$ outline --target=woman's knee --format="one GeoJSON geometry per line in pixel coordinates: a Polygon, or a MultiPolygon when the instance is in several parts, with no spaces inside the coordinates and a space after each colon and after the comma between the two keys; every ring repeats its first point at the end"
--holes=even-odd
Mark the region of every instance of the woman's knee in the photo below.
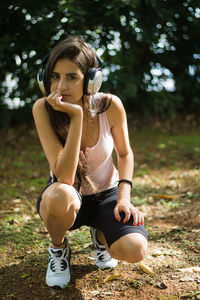
{"type": "Polygon", "coordinates": [[[55,186],[48,190],[46,190],[42,198],[41,205],[41,210],[45,210],[48,215],[58,216],[63,215],[68,213],[69,211],[74,212],[78,211],[80,207],[80,201],[77,194],[75,190],[72,186],[66,184],[62,184],[56,183],[55,186]]]}
{"type": "Polygon", "coordinates": [[[111,256],[119,260],[123,260],[126,261],[130,263],[135,263],[140,261],[143,260],[146,254],[148,246],[148,243],[145,237],[144,237],[140,234],[130,234],[123,237],[122,237],[117,241],[111,245],[110,252],[111,256]]]}
{"type": "Polygon", "coordinates": [[[131,251],[129,251],[127,252],[128,260],[129,262],[134,263],[141,261],[144,259],[147,251],[147,241],[138,240],[134,242],[132,246],[131,244],[131,251]]]}

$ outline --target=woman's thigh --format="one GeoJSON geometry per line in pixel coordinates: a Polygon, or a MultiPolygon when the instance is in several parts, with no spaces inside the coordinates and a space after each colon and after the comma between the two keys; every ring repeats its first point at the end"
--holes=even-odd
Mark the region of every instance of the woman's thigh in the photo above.
{"type": "Polygon", "coordinates": [[[94,220],[93,227],[94,227],[100,230],[104,235],[107,244],[109,248],[110,248],[113,243],[114,243],[122,237],[131,234],[136,233],[143,236],[147,241],[148,237],[148,236],[143,225],[137,226],[132,225],[134,224],[133,216],[131,216],[129,220],[125,225],[123,222],[125,216],[124,212],[121,212],[121,220],[119,223],[116,219],[114,215],[114,210],[116,203],[116,198],[117,194],[116,192],[112,194],[108,196],[108,198],[98,203],[95,209],[94,214],[94,220]]]}

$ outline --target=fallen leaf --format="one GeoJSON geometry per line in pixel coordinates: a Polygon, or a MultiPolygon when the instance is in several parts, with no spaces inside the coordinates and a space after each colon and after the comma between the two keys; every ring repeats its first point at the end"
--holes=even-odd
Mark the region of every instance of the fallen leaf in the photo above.
{"type": "Polygon", "coordinates": [[[139,262],[138,265],[140,268],[141,269],[146,273],[149,274],[154,274],[153,270],[148,266],[142,262],[139,262]]]}
{"type": "Polygon", "coordinates": [[[115,280],[119,278],[120,278],[120,274],[118,273],[114,273],[109,275],[104,279],[104,283],[108,282],[109,281],[115,280]]]}
{"type": "Polygon", "coordinates": [[[19,277],[24,278],[29,277],[31,275],[29,274],[23,274],[19,277]]]}
{"type": "Polygon", "coordinates": [[[0,214],[8,214],[13,213],[13,210],[0,210],[0,214]]]}
{"type": "Polygon", "coordinates": [[[36,191],[36,187],[35,186],[31,186],[29,189],[30,192],[34,191],[32,192],[36,191]]]}
{"type": "Polygon", "coordinates": [[[96,295],[100,294],[100,292],[96,290],[97,291],[90,291],[91,294],[96,295]]]}
{"type": "Polygon", "coordinates": [[[15,203],[19,203],[23,200],[19,198],[14,199],[12,202],[15,203]]]}
{"type": "Polygon", "coordinates": [[[186,277],[184,278],[180,278],[180,282],[185,282],[185,281],[189,282],[190,281],[194,281],[195,279],[194,278],[186,277]]]}
{"type": "Polygon", "coordinates": [[[94,261],[94,257],[88,256],[88,259],[94,261]]]}
{"type": "Polygon", "coordinates": [[[157,295],[156,298],[156,300],[164,300],[166,298],[162,295],[157,295]]]}
{"type": "Polygon", "coordinates": [[[85,249],[90,247],[91,245],[91,243],[87,243],[85,244],[84,244],[83,248],[85,249]]]}
{"type": "Polygon", "coordinates": [[[186,293],[181,295],[181,299],[183,299],[194,298],[195,296],[195,299],[200,299],[200,291],[190,291],[186,293]]]}
{"type": "Polygon", "coordinates": [[[111,293],[113,292],[103,292],[104,295],[110,295],[110,296],[115,294],[111,293]]]}
{"type": "Polygon", "coordinates": [[[183,272],[190,272],[190,273],[194,272],[198,273],[196,272],[200,272],[200,267],[190,267],[186,268],[178,269],[178,271],[183,272]]]}
{"type": "Polygon", "coordinates": [[[158,256],[163,255],[162,251],[159,249],[155,249],[152,255],[153,256],[158,256]]]}
{"type": "Polygon", "coordinates": [[[200,267],[193,267],[193,272],[200,272],[200,267]]]}
{"type": "Polygon", "coordinates": [[[147,203],[151,204],[154,203],[153,197],[152,196],[148,196],[147,201],[147,203]]]}
{"type": "Polygon", "coordinates": [[[176,200],[176,197],[174,196],[172,196],[164,194],[158,194],[153,196],[155,200],[156,199],[165,199],[172,200],[176,200]]]}

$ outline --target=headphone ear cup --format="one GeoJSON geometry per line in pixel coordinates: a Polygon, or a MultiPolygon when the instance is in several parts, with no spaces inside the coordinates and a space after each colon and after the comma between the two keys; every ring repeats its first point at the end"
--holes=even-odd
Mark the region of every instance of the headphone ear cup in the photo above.
{"type": "Polygon", "coordinates": [[[48,54],[43,58],[42,62],[41,67],[38,72],[37,75],[37,81],[40,89],[43,95],[46,96],[47,94],[45,86],[46,80],[46,67],[45,67],[49,57],[49,54],[48,54]]]}
{"type": "Polygon", "coordinates": [[[37,80],[39,87],[41,91],[44,96],[47,94],[46,91],[44,81],[45,83],[45,68],[42,67],[38,72],[37,75],[37,80]]]}
{"type": "Polygon", "coordinates": [[[98,92],[101,86],[103,80],[103,76],[101,68],[91,68],[93,69],[89,69],[89,70],[85,76],[84,81],[84,94],[89,95],[90,95],[94,94],[98,92]]]}

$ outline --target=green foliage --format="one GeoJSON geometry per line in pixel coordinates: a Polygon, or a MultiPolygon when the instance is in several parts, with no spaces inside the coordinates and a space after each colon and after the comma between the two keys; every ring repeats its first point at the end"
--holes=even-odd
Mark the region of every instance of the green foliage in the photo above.
{"type": "Polygon", "coordinates": [[[1,14],[0,27],[1,31],[0,44],[0,79],[1,83],[0,94],[0,127],[13,125],[18,122],[29,122],[32,103],[41,95],[37,86],[36,77],[42,58],[46,55],[55,43],[67,34],[73,34],[82,35],[91,45],[95,49],[101,48],[103,52],[104,67],[109,70],[109,74],[103,85],[102,90],[113,92],[122,98],[130,111],[136,111],[146,115],[172,116],[176,111],[197,111],[200,107],[200,77],[199,58],[200,41],[198,35],[200,27],[199,17],[200,19],[199,1],[147,0],[142,1],[136,0],[114,0],[110,1],[90,0],[66,0],[54,1],[46,0],[37,2],[24,0],[20,1],[9,1],[0,2],[1,14]],[[10,99],[20,98],[23,109],[15,110],[11,113],[4,104],[9,95],[10,99]],[[168,92],[161,87],[161,82],[169,76],[175,80],[175,92],[168,92]],[[6,78],[11,85],[13,80],[16,84],[11,93],[5,82],[6,78]],[[162,71],[155,77],[152,73],[152,68],[158,68],[162,71]]]}

